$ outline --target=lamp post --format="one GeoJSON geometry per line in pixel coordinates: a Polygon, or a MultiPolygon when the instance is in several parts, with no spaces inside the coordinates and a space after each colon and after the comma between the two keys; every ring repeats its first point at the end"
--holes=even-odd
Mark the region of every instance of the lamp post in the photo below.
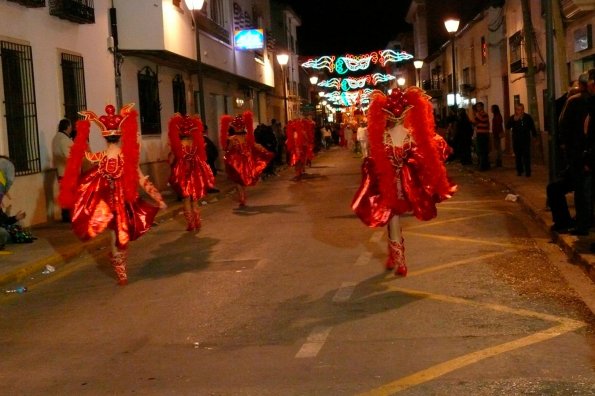
{"type": "Polygon", "coordinates": [[[197,58],[197,71],[199,108],[199,115],[203,122],[206,122],[205,106],[204,99],[204,86],[202,68],[201,52],[200,39],[200,34],[197,21],[197,13],[199,13],[202,8],[204,4],[204,0],[185,0],[187,6],[191,13],[194,25],[195,31],[195,35],[197,58]]]}
{"type": "Polygon", "coordinates": [[[416,72],[416,83],[417,87],[421,87],[421,70],[423,66],[424,62],[421,60],[416,60],[413,62],[416,72]]]}
{"type": "Polygon", "coordinates": [[[457,19],[447,19],[444,23],[446,30],[450,34],[451,38],[451,46],[452,52],[451,56],[452,60],[452,76],[454,103],[455,108],[458,108],[457,101],[456,66],[455,55],[455,36],[459,26],[460,21],[457,19]]]}
{"type": "Polygon", "coordinates": [[[289,116],[288,110],[287,87],[287,79],[285,73],[285,67],[288,63],[289,59],[289,55],[285,53],[281,53],[277,54],[277,60],[281,67],[283,79],[284,93],[284,97],[285,119],[285,124],[287,124],[289,116]]]}

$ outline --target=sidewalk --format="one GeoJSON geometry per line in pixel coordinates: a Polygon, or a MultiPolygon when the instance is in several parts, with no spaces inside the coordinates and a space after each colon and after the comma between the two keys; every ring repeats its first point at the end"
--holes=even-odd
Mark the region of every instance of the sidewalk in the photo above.
{"type": "MultiPolygon", "coordinates": [[[[109,245],[110,234],[106,232],[87,242],[82,242],[73,234],[70,223],[52,222],[32,227],[31,232],[38,239],[30,244],[8,244],[5,250],[0,251],[0,289],[4,289],[3,285],[25,283],[33,277],[39,278],[47,265],[55,267],[57,271],[72,259],[84,253],[95,254],[102,254],[109,245]]],[[[168,206],[165,210],[159,211],[155,220],[158,223],[177,216],[181,214],[182,204],[175,196],[170,189],[161,192],[168,206]]],[[[228,180],[224,172],[219,172],[216,179],[218,193],[209,194],[201,201],[211,204],[223,199],[235,189],[235,185],[228,180]]]]}
{"type": "MultiPolygon", "coordinates": [[[[549,227],[553,224],[550,210],[546,206],[546,187],[548,183],[548,168],[541,164],[532,164],[532,177],[516,176],[514,159],[513,155],[503,155],[503,167],[481,172],[474,166],[468,166],[464,168],[475,173],[476,176],[484,178],[502,187],[502,200],[508,193],[518,195],[517,202],[552,236],[552,240],[563,250],[572,262],[581,265],[590,278],[595,281],[595,253],[591,253],[589,249],[591,243],[595,241],[595,233],[591,232],[588,236],[580,237],[564,234],[552,233],[549,227]]],[[[568,194],[567,199],[572,216],[574,208],[572,194],[568,194]]]]}

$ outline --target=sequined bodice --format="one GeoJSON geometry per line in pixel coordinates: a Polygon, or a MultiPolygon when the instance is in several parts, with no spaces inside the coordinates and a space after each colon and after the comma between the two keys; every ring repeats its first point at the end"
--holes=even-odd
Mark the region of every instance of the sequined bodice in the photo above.
{"type": "Polygon", "coordinates": [[[109,180],[113,180],[117,179],[121,177],[123,173],[123,159],[121,155],[113,158],[106,155],[104,155],[99,162],[98,170],[101,175],[105,178],[109,180]]]}
{"type": "Polygon", "coordinates": [[[402,169],[403,164],[407,157],[412,146],[410,135],[407,135],[403,142],[401,146],[394,145],[392,139],[391,135],[385,132],[384,139],[385,150],[389,159],[394,167],[398,170],[402,169]]]}

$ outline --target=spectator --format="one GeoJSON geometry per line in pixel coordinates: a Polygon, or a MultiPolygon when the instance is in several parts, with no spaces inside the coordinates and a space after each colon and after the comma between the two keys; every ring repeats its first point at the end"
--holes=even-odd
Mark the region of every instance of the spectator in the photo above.
{"type": "Polygon", "coordinates": [[[503,119],[498,105],[495,104],[491,106],[491,110],[493,115],[492,122],[492,130],[493,140],[496,158],[495,165],[497,167],[502,167],[502,144],[501,140],[503,136],[504,132],[503,123],[503,119]]]}
{"type": "MultiPolygon", "coordinates": [[[[272,127],[264,124],[259,124],[254,132],[256,143],[260,144],[268,151],[276,155],[276,152],[278,148],[278,143],[272,127]]],[[[263,177],[267,177],[269,176],[276,175],[275,168],[275,161],[270,161],[267,166],[263,172],[263,177]]]]}
{"type": "Polygon", "coordinates": [[[511,131],[516,165],[517,175],[522,176],[524,172],[526,177],[531,177],[531,138],[537,138],[537,133],[534,122],[531,116],[524,112],[524,105],[520,103],[515,104],[514,113],[509,119],[506,125],[506,129],[511,131]]]}
{"type": "Polygon", "coordinates": [[[456,142],[458,145],[458,154],[462,165],[468,165],[472,163],[471,149],[472,149],[473,126],[465,109],[459,109],[458,118],[456,125],[456,142]]]}
{"type": "Polygon", "coordinates": [[[368,157],[368,132],[366,123],[364,120],[360,121],[360,125],[357,130],[357,139],[362,157],[364,158],[368,157]]]}
{"type": "Polygon", "coordinates": [[[475,106],[474,117],[474,123],[476,135],[477,151],[478,156],[479,168],[481,171],[490,170],[489,155],[489,135],[490,129],[489,120],[489,116],[485,111],[483,102],[477,102],[475,106]]]}
{"type": "Polygon", "coordinates": [[[0,155],[0,250],[4,249],[6,244],[11,241],[11,236],[8,228],[26,217],[25,212],[20,211],[14,216],[9,216],[2,210],[2,204],[4,196],[8,196],[8,192],[14,180],[14,164],[6,157],[0,155]]]}
{"type": "Polygon", "coordinates": [[[283,164],[283,153],[285,141],[286,140],[281,123],[275,119],[271,119],[271,127],[273,130],[277,144],[277,148],[275,151],[276,155],[274,160],[279,165],[283,164]]]}
{"type": "Polygon", "coordinates": [[[205,123],[203,131],[203,138],[205,143],[205,147],[207,159],[207,163],[211,169],[214,176],[217,176],[218,171],[216,166],[216,162],[218,158],[219,154],[217,147],[209,137],[208,134],[208,128],[205,123]]]}
{"type": "Polygon", "coordinates": [[[328,124],[325,124],[322,128],[323,144],[325,149],[328,150],[332,144],[332,133],[328,124]]]}
{"type": "MultiPolygon", "coordinates": [[[[52,151],[55,168],[56,167],[58,183],[60,183],[63,178],[67,159],[69,155],[71,147],[73,143],[71,135],[72,133],[72,122],[65,118],[58,123],[58,130],[52,141],[52,151]]],[[[70,215],[69,210],[65,208],[61,208],[61,218],[62,222],[70,222],[70,215]]]]}

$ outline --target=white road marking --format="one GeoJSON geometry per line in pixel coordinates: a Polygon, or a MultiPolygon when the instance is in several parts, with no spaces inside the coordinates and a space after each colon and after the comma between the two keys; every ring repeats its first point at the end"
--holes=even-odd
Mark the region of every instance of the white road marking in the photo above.
{"type": "Polygon", "coordinates": [[[316,356],[322,348],[333,327],[324,327],[322,326],[314,328],[308,337],[306,342],[297,353],[294,358],[311,358],[316,356]]]}
{"type": "Polygon", "coordinates": [[[373,255],[372,252],[364,252],[359,256],[354,265],[357,266],[362,266],[367,265],[370,261],[373,255]]]}
{"type": "Polygon", "coordinates": [[[380,242],[384,234],[384,231],[376,231],[378,232],[374,232],[372,236],[370,237],[369,241],[372,243],[376,243],[380,242]]]}
{"type": "Polygon", "coordinates": [[[332,300],[334,302],[343,302],[348,301],[352,294],[355,288],[356,284],[355,282],[344,282],[341,286],[337,291],[332,300]]]}

